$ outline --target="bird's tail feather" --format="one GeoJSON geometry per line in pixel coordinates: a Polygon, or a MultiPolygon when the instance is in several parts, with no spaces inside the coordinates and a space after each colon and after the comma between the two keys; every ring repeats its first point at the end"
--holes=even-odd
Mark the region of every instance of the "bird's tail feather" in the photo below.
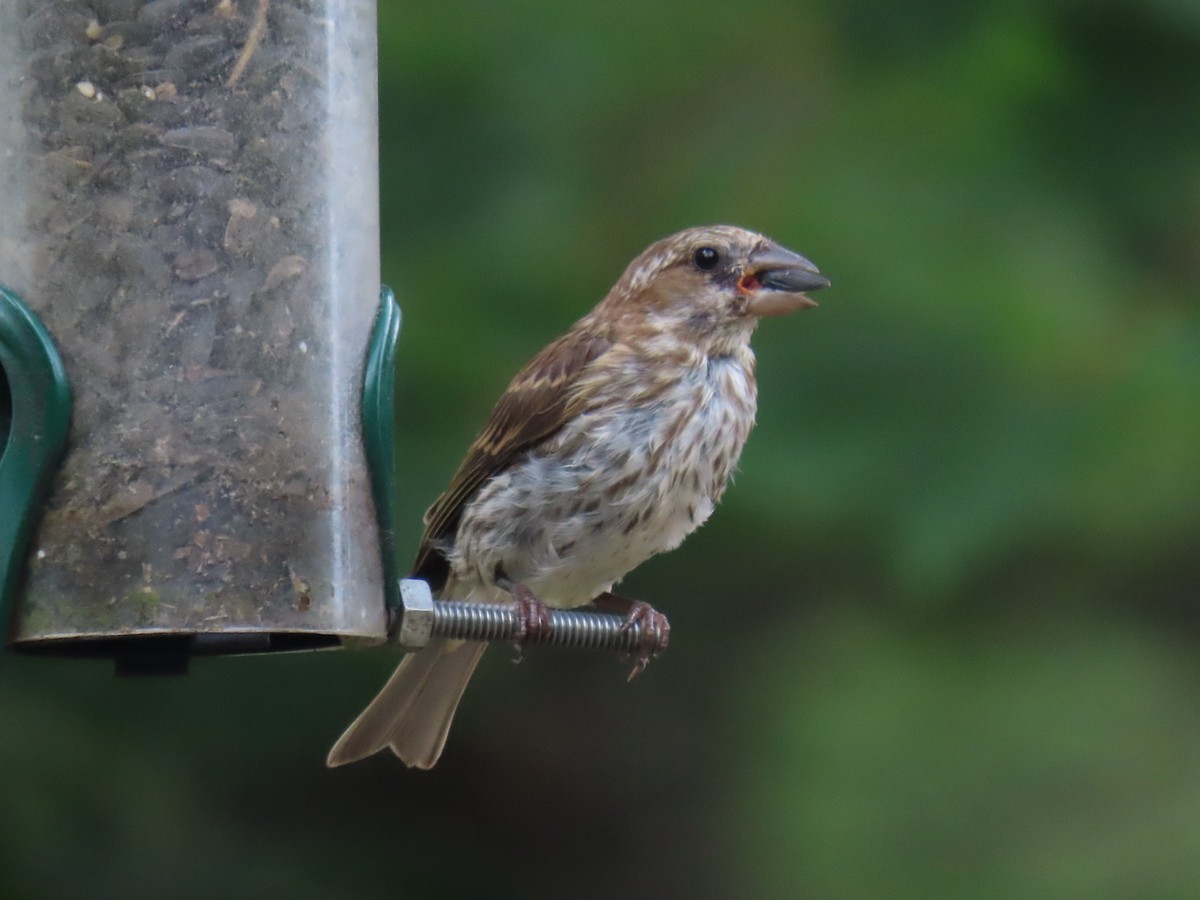
{"type": "Polygon", "coordinates": [[[432,767],[441,754],[454,713],[470,678],[487,645],[480,643],[465,644],[436,639],[424,648],[405,657],[384,687],[343,734],[329,752],[326,765],[333,767],[356,761],[389,746],[406,765],[424,769],[432,767]]]}

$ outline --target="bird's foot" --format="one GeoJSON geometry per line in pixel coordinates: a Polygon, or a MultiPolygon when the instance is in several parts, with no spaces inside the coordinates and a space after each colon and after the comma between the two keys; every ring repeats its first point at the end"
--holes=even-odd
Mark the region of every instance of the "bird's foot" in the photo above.
{"type": "Polygon", "coordinates": [[[608,592],[595,601],[598,607],[625,612],[625,620],[620,629],[620,633],[627,633],[636,626],[638,630],[638,640],[630,655],[634,655],[634,665],[628,677],[630,682],[645,670],[650,660],[666,650],[669,643],[670,625],[666,616],[644,601],[631,600],[608,592]]]}
{"type": "Polygon", "coordinates": [[[522,662],[525,647],[545,639],[552,630],[551,612],[526,585],[499,578],[496,583],[510,594],[516,607],[517,619],[517,631],[512,640],[517,650],[516,663],[522,662]]]}
{"type": "Polygon", "coordinates": [[[631,681],[645,670],[651,658],[655,657],[667,648],[669,643],[670,625],[666,616],[655,609],[649,604],[641,601],[635,601],[626,615],[626,619],[621,628],[621,632],[629,632],[635,625],[639,627],[640,635],[636,650],[635,661],[627,680],[631,681]]]}

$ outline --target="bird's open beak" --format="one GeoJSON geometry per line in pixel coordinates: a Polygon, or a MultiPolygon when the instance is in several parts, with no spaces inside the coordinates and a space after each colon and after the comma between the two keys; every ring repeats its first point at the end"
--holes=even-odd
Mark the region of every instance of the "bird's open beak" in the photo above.
{"type": "Polygon", "coordinates": [[[804,308],[818,305],[804,293],[827,287],[830,283],[809,260],[792,251],[774,244],[768,244],[751,254],[745,273],[737,286],[748,298],[745,313],[756,316],[779,316],[804,308]]]}

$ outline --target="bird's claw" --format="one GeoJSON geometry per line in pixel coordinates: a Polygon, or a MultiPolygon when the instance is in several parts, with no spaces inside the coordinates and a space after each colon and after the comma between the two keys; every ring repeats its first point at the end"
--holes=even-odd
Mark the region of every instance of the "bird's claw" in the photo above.
{"type": "Polygon", "coordinates": [[[651,659],[667,649],[669,643],[670,625],[666,616],[656,610],[649,604],[642,601],[632,601],[624,622],[619,629],[622,634],[627,633],[636,625],[639,630],[638,640],[634,649],[635,662],[627,680],[631,681],[645,670],[651,659]]]}
{"type": "Polygon", "coordinates": [[[514,663],[522,662],[524,649],[528,645],[542,641],[551,634],[552,626],[550,610],[538,599],[528,587],[520,584],[512,584],[511,593],[516,608],[517,618],[517,631],[512,641],[518,651],[514,663]]]}

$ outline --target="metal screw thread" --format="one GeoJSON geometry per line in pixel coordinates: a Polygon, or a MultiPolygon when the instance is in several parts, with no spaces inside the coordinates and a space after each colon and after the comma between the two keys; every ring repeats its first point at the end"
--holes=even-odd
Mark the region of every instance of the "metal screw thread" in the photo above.
{"type": "MultiPolygon", "coordinates": [[[[580,648],[633,653],[642,647],[643,623],[635,622],[626,627],[626,619],[621,615],[592,611],[549,609],[550,628],[546,632],[529,635],[528,642],[580,648]]],[[[472,641],[490,641],[503,642],[516,640],[519,630],[519,619],[516,604],[473,603],[457,601],[441,601],[433,604],[432,636],[472,641]]],[[[649,635],[655,648],[662,645],[661,634],[649,635]]]]}

